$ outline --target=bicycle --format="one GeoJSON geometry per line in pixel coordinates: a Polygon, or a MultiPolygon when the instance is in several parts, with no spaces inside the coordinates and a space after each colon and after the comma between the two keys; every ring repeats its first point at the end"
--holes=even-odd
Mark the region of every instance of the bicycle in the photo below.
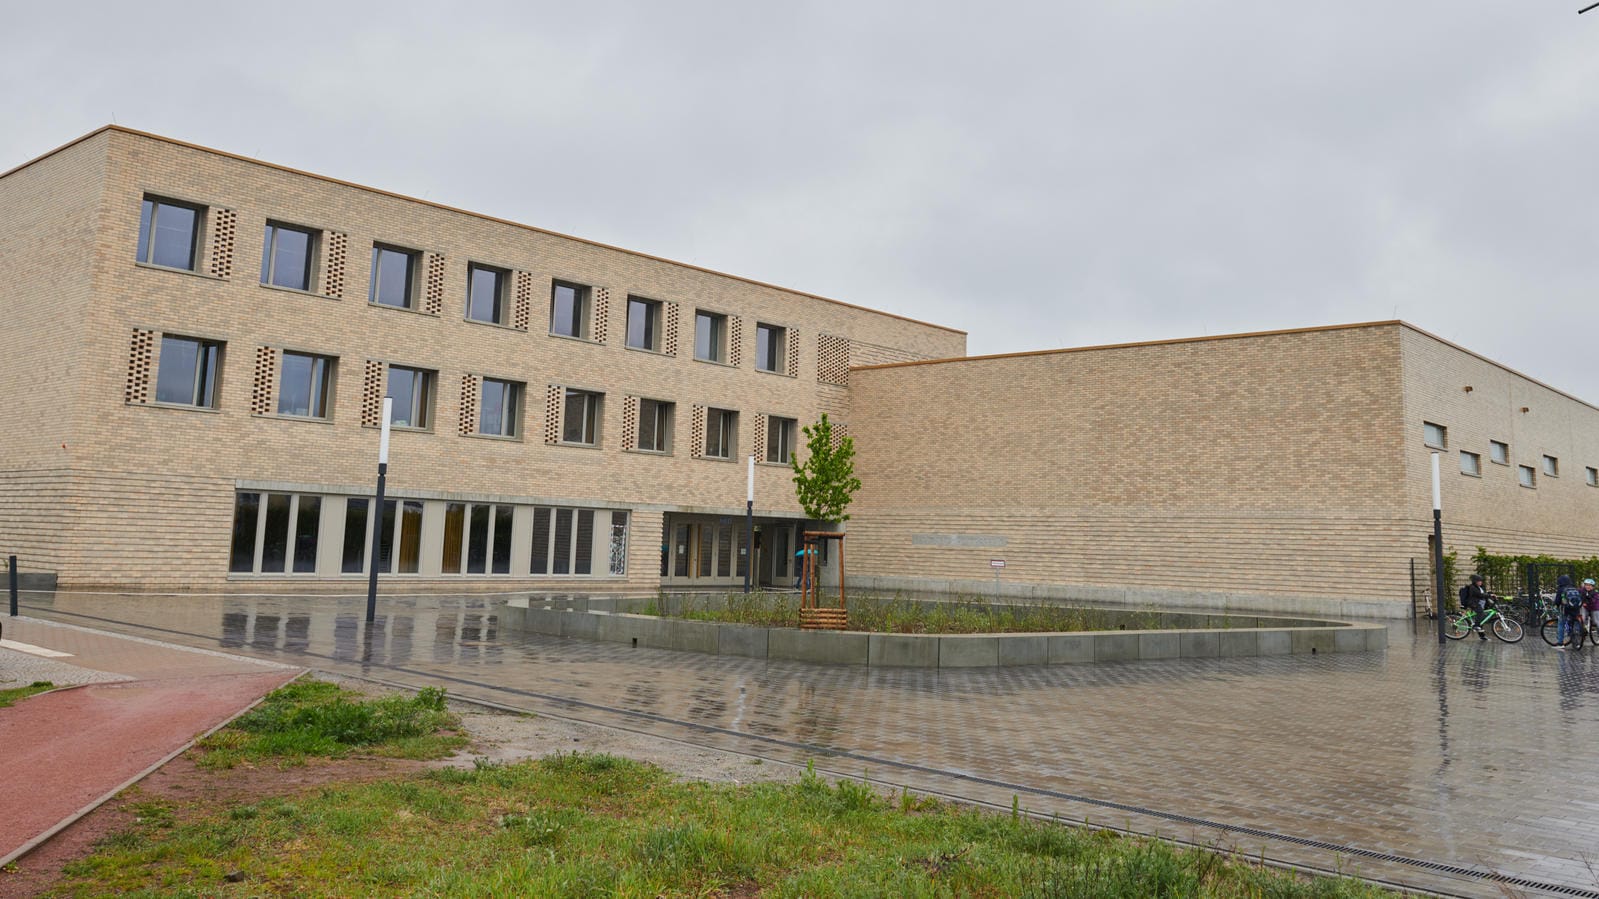
{"type": "Polygon", "coordinates": [[[1569,619],[1568,636],[1565,641],[1558,640],[1561,616],[1564,613],[1559,613],[1543,622],[1540,628],[1540,634],[1545,643],[1555,647],[1568,646],[1577,651],[1581,650],[1584,636],[1591,645],[1599,647],[1599,630],[1589,625],[1587,613],[1584,612],[1569,619]],[[1574,640],[1570,634],[1575,634],[1574,640]]]}
{"type": "Polygon", "coordinates": [[[1500,640],[1507,643],[1518,643],[1523,639],[1525,632],[1520,622],[1506,616],[1498,610],[1494,597],[1489,597],[1486,602],[1480,620],[1473,610],[1465,609],[1449,616],[1445,629],[1445,636],[1452,640],[1461,640],[1474,630],[1479,628],[1486,632],[1491,632],[1500,640]]]}

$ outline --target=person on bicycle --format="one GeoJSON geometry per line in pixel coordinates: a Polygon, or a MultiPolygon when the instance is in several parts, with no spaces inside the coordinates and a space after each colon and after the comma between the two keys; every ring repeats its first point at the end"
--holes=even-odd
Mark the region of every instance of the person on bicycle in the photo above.
{"type": "Polygon", "coordinates": [[[1588,626],[1591,630],[1599,617],[1599,588],[1593,578],[1586,578],[1579,588],[1585,599],[1584,607],[1586,612],[1588,626]]]}
{"type": "Polygon", "coordinates": [[[1459,590],[1459,604],[1462,609],[1468,609],[1472,612],[1471,622],[1472,628],[1482,640],[1486,641],[1487,637],[1481,625],[1482,618],[1490,595],[1483,586],[1484,580],[1480,574],[1472,574],[1467,584],[1459,590]]]}
{"type": "Polygon", "coordinates": [[[1570,637],[1582,638],[1582,619],[1587,601],[1580,590],[1574,586],[1570,577],[1563,574],[1558,579],[1555,594],[1556,601],[1560,608],[1560,616],[1557,637],[1559,644],[1556,649],[1564,650],[1570,637]]]}

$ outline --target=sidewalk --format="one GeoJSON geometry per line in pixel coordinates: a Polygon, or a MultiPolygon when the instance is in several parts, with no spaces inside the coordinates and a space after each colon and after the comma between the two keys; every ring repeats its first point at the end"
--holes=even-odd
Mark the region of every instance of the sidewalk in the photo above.
{"type": "Polygon", "coordinates": [[[23,686],[39,678],[76,686],[35,696],[0,711],[0,746],[5,746],[5,761],[0,778],[0,865],[8,863],[182,751],[195,738],[228,721],[270,691],[294,677],[302,669],[210,651],[198,650],[27,618],[6,619],[0,649],[0,689],[23,686]]]}

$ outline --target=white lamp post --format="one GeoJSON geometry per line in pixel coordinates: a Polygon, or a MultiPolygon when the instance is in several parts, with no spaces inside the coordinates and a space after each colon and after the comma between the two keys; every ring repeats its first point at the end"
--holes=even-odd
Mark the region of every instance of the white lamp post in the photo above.
{"type": "Polygon", "coordinates": [[[1441,502],[1440,453],[1433,452],[1431,458],[1435,582],[1435,612],[1437,621],[1438,641],[1441,646],[1446,642],[1444,617],[1445,585],[1444,557],[1441,529],[1441,502]]]}
{"type": "Polygon", "coordinates": [[[366,610],[366,623],[374,623],[378,573],[378,564],[381,530],[381,515],[385,498],[386,475],[388,460],[393,399],[386,396],[382,402],[380,439],[375,507],[370,518],[372,525],[372,537],[368,561],[369,571],[369,585],[366,610]]]}
{"type": "Polygon", "coordinates": [[[748,461],[746,518],[745,566],[745,573],[743,591],[747,595],[751,590],[754,559],[753,550],[753,512],[755,461],[755,455],[749,454],[748,461]]]}

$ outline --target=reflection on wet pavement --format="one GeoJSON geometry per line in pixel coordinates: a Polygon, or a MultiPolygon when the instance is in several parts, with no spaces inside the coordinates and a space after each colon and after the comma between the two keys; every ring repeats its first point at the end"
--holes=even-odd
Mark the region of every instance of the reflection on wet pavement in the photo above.
{"type": "Polygon", "coordinates": [[[1565,895],[1599,895],[1583,854],[1599,855],[1599,781],[1589,776],[1599,734],[1599,652],[1557,653],[1534,637],[1518,645],[1470,641],[1439,648],[1431,631],[1394,623],[1387,652],[971,670],[835,667],[664,651],[503,631],[496,613],[505,596],[381,597],[379,618],[368,632],[360,597],[162,596],[60,593],[24,595],[24,613],[411,685],[441,684],[460,695],[797,763],[814,758],[822,768],[1008,807],[1014,796],[1030,811],[1229,847],[1286,861],[1453,893],[1502,896],[1502,887],[1478,875],[1494,871],[1525,892],[1558,885],[1565,895]]]}

